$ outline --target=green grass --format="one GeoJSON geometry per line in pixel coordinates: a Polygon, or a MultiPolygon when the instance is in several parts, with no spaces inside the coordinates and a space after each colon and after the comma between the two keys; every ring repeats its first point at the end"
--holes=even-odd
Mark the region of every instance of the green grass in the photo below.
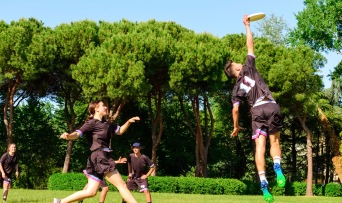
{"type": "MultiPolygon", "coordinates": [[[[265,203],[262,196],[244,196],[222,195],[209,195],[187,194],[158,193],[157,193],[152,193],[152,202],[169,203],[208,203],[206,202],[215,203],[251,203],[249,202],[258,203],[265,203]]],[[[73,193],[75,191],[61,191],[39,190],[11,189],[9,191],[7,203],[17,203],[21,202],[32,203],[52,203],[54,197],[62,198],[67,196],[73,193]]],[[[283,196],[274,196],[275,203],[279,202],[280,203],[335,203],[341,201],[341,197],[325,197],[283,196]]],[[[107,196],[106,203],[113,203],[111,202],[121,203],[121,198],[119,193],[110,191],[107,196]]],[[[144,194],[140,193],[133,193],[134,197],[136,198],[139,203],[146,203],[144,194]]],[[[87,199],[83,203],[99,203],[99,192],[96,197],[87,199]]]]}

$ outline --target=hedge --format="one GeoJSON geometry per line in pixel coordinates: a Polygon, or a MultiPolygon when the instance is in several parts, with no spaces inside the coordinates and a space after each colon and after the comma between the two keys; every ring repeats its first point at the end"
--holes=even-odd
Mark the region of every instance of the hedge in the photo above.
{"type": "MultiPolygon", "coordinates": [[[[246,193],[247,186],[242,182],[238,180],[234,179],[219,179],[207,178],[185,177],[162,177],[157,176],[153,177],[149,177],[149,189],[151,192],[170,193],[205,194],[222,194],[237,195],[241,195],[246,193]]],[[[48,184],[48,190],[82,190],[86,184],[87,180],[84,174],[80,173],[68,173],[64,174],[60,173],[57,173],[50,176],[48,184]]],[[[116,191],[118,190],[111,184],[107,184],[109,185],[109,190],[116,191]]],[[[123,179],[126,180],[127,176],[122,176],[123,179]]]]}
{"type": "MultiPolygon", "coordinates": [[[[259,184],[252,181],[245,180],[241,181],[236,179],[208,178],[186,177],[168,177],[152,176],[148,178],[149,184],[149,189],[151,192],[170,193],[201,194],[249,195],[258,195],[262,194],[259,184]]],[[[64,174],[60,173],[56,173],[49,177],[48,188],[50,190],[71,190],[73,191],[82,190],[87,183],[87,179],[83,173],[68,173],[64,174]]],[[[304,196],[306,193],[306,182],[292,182],[294,183],[287,182],[285,188],[279,188],[275,182],[269,182],[269,189],[272,194],[276,196],[304,196]]],[[[338,197],[342,196],[342,188],[341,184],[333,183],[326,184],[328,185],[313,184],[313,193],[317,196],[325,196],[338,197]]],[[[108,184],[111,191],[118,191],[112,184],[108,184]]],[[[127,180],[127,176],[122,176],[123,180],[127,180]]]]}

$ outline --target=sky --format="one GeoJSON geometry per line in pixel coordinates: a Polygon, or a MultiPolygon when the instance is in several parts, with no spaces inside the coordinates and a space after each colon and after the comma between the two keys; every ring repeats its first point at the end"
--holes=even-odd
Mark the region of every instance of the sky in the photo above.
{"type": "MultiPolygon", "coordinates": [[[[303,0],[219,0],[115,0],[32,0],[10,0],[1,2],[0,11],[0,19],[8,23],[19,20],[21,18],[28,18],[32,17],[43,22],[45,26],[53,28],[63,23],[68,23],[87,19],[97,21],[117,22],[123,19],[129,20],[133,22],[141,22],[153,19],[160,21],[172,21],[198,33],[207,32],[219,37],[222,37],[228,34],[234,34],[245,33],[245,28],[242,22],[242,18],[244,14],[248,14],[262,12],[268,15],[273,14],[284,19],[290,28],[294,28],[297,22],[295,15],[304,9],[303,0]]],[[[321,53],[326,57],[328,61],[324,68],[320,69],[326,89],[330,87],[331,83],[327,76],[338,64],[342,59],[342,55],[338,55],[334,53],[321,53]]],[[[257,22],[251,24],[252,32],[256,30],[253,25],[257,22]]]]}

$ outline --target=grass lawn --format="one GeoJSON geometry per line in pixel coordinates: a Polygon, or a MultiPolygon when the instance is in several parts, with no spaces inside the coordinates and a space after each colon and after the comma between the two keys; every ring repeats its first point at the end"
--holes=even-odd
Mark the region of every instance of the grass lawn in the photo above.
{"type": "MultiPolygon", "coordinates": [[[[209,195],[187,194],[159,193],[152,193],[152,202],[165,203],[208,203],[206,202],[215,203],[264,203],[262,196],[243,196],[221,195],[209,195]]],[[[21,202],[32,203],[52,203],[54,197],[62,198],[67,196],[73,193],[75,191],[61,191],[39,190],[11,189],[9,191],[7,203],[17,203],[21,202]]],[[[333,203],[342,202],[342,197],[325,197],[283,196],[275,196],[275,203],[279,202],[280,203],[333,203]]],[[[121,203],[121,198],[119,193],[110,191],[107,196],[106,203],[121,203]]],[[[146,203],[144,194],[140,193],[133,193],[134,197],[136,198],[139,203],[146,203]]],[[[87,199],[83,203],[99,203],[99,192],[96,197],[87,199]]]]}

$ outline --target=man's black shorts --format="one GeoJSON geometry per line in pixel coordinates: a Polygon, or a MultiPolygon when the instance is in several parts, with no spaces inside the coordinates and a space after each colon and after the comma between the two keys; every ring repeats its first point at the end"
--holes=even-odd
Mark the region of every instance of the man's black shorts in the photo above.
{"type": "Polygon", "coordinates": [[[282,117],[280,113],[280,108],[278,104],[274,103],[268,103],[257,106],[251,108],[252,122],[252,128],[253,132],[252,139],[255,139],[262,135],[264,136],[271,135],[281,130],[283,123],[282,117]]]}
{"type": "Polygon", "coordinates": [[[130,190],[136,191],[138,188],[139,186],[139,191],[142,192],[146,190],[148,190],[148,179],[146,178],[147,179],[136,178],[132,178],[127,180],[127,188],[130,190]]]}

